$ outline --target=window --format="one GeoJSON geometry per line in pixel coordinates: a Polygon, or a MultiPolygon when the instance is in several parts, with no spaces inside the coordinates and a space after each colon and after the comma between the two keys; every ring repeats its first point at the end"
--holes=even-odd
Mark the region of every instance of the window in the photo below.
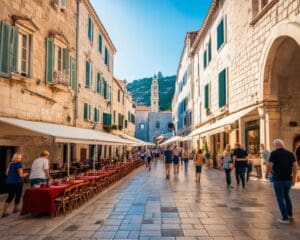
{"type": "Polygon", "coordinates": [[[158,121],[157,120],[155,126],[158,130],[160,127],[160,122],[158,121]]]}
{"type": "Polygon", "coordinates": [[[76,80],[76,61],[72,56],[70,59],[70,72],[71,86],[74,91],[76,87],[77,78],[76,80]]]}
{"type": "Polygon", "coordinates": [[[102,53],[102,36],[100,33],[98,36],[98,50],[101,55],[102,53]]]}
{"type": "Polygon", "coordinates": [[[121,100],[121,92],[122,91],[118,90],[118,102],[122,101],[121,100]]]}
{"type": "Polygon", "coordinates": [[[145,124],[144,123],[140,123],[139,129],[142,130],[146,129],[145,128],[145,124]]]}
{"type": "Polygon", "coordinates": [[[205,50],[203,54],[203,64],[204,70],[207,66],[207,50],[205,50]]]}
{"type": "Polygon", "coordinates": [[[104,86],[103,84],[104,97],[106,100],[110,100],[110,91],[111,89],[106,80],[104,80],[103,82],[104,86]]]}
{"type": "Polygon", "coordinates": [[[129,121],[125,120],[125,128],[129,127],[128,126],[128,122],[129,121]]]}
{"type": "Polygon", "coordinates": [[[88,38],[92,43],[93,39],[93,28],[94,28],[92,19],[89,15],[88,20],[88,38]]]}
{"type": "Polygon", "coordinates": [[[99,109],[95,107],[94,110],[94,122],[99,123],[100,119],[100,113],[99,115],[100,111],[99,109]]]}
{"type": "Polygon", "coordinates": [[[226,86],[226,69],[225,69],[219,73],[219,78],[218,76],[219,80],[219,108],[224,107],[226,104],[226,95],[227,91],[226,86]]]}
{"type": "Polygon", "coordinates": [[[32,52],[32,45],[31,47],[32,36],[25,32],[19,30],[18,27],[12,26],[3,21],[0,21],[0,75],[4,77],[8,77],[12,72],[18,73],[24,76],[30,76],[30,60],[32,52]]]}
{"type": "Polygon", "coordinates": [[[97,93],[101,95],[102,87],[101,74],[102,73],[98,72],[97,77],[97,93]]]}
{"type": "Polygon", "coordinates": [[[224,19],[223,17],[221,21],[217,27],[217,49],[219,50],[224,43],[225,42],[225,38],[224,23],[224,19]]]}
{"type": "Polygon", "coordinates": [[[129,110],[128,112],[128,120],[130,123],[131,119],[131,114],[129,110]]]}
{"type": "Polygon", "coordinates": [[[86,87],[89,87],[89,89],[92,85],[92,63],[90,61],[86,61],[86,87]]]}
{"type": "Polygon", "coordinates": [[[88,121],[89,120],[91,119],[91,106],[89,104],[85,103],[84,104],[84,120],[88,121]]]}
{"type": "Polygon", "coordinates": [[[209,39],[208,48],[208,64],[211,60],[212,56],[212,52],[211,39],[209,39]]]}
{"type": "Polygon", "coordinates": [[[19,32],[18,41],[18,57],[19,55],[18,62],[18,73],[22,74],[20,75],[28,76],[29,74],[29,63],[30,39],[30,35],[28,34],[24,34],[19,32]]]}
{"type": "Polygon", "coordinates": [[[111,126],[111,114],[109,113],[103,113],[103,125],[107,125],[111,126]]]}
{"type": "Polygon", "coordinates": [[[105,66],[106,64],[109,68],[109,53],[107,47],[105,47],[105,55],[104,60],[105,66]]]}
{"type": "Polygon", "coordinates": [[[205,109],[209,109],[210,101],[209,97],[210,99],[209,93],[210,89],[209,88],[209,84],[206,84],[204,88],[204,105],[205,109]]]}

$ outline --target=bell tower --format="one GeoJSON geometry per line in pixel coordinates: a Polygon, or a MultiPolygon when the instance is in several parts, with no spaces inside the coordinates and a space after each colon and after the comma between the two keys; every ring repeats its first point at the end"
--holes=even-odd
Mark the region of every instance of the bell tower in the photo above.
{"type": "Polygon", "coordinates": [[[152,80],[151,89],[151,112],[158,112],[159,110],[159,94],[158,83],[158,79],[155,74],[152,80]]]}

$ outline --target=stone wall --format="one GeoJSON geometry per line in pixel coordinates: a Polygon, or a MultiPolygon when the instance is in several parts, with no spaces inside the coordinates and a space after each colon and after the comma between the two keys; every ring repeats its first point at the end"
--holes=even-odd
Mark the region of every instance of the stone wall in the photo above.
{"type": "Polygon", "coordinates": [[[154,138],[163,134],[171,132],[172,131],[168,128],[168,124],[172,121],[172,115],[170,111],[170,113],[164,112],[149,112],[149,130],[148,137],[149,135],[148,141],[151,142],[155,142],[154,139],[154,138]],[[157,128],[157,123],[159,123],[159,128],[157,128]]]}

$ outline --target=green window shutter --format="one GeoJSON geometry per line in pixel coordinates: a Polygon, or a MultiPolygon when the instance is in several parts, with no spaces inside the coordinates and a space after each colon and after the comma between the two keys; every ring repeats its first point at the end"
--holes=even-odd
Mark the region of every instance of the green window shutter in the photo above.
{"type": "Polygon", "coordinates": [[[92,19],[89,15],[88,20],[88,39],[91,41],[93,41],[93,24],[92,19]]]}
{"type": "Polygon", "coordinates": [[[91,77],[90,74],[91,76],[90,72],[91,74],[90,67],[91,67],[89,62],[87,60],[86,63],[86,87],[90,87],[90,80],[91,77]]]}
{"type": "Polygon", "coordinates": [[[8,24],[2,21],[0,24],[0,76],[7,77],[9,76],[10,72],[10,38],[11,32],[10,28],[11,28],[8,24]]]}
{"type": "Polygon", "coordinates": [[[100,72],[98,72],[97,77],[97,93],[101,94],[101,76],[100,72]]]}
{"type": "Polygon", "coordinates": [[[91,120],[91,105],[88,104],[88,120],[91,120]]]}
{"type": "Polygon", "coordinates": [[[217,28],[217,49],[219,49],[222,45],[223,44],[225,39],[224,36],[224,17],[219,24],[217,28]]]}
{"type": "Polygon", "coordinates": [[[103,35],[99,34],[98,39],[98,49],[99,53],[103,54],[102,53],[102,36],[103,35]]]}
{"type": "Polygon", "coordinates": [[[103,113],[103,124],[111,126],[111,114],[109,113],[103,113]]]}
{"type": "Polygon", "coordinates": [[[87,120],[88,118],[88,107],[87,103],[84,103],[84,120],[87,120]]]}
{"type": "Polygon", "coordinates": [[[69,58],[70,60],[69,52],[67,48],[64,48],[63,51],[63,68],[66,73],[70,72],[69,71],[69,58]]]}
{"type": "Polygon", "coordinates": [[[106,100],[107,96],[107,83],[104,79],[104,97],[106,100]]]}
{"type": "Polygon", "coordinates": [[[204,106],[207,110],[209,107],[209,84],[207,84],[205,85],[204,94],[204,106]]]}
{"type": "Polygon", "coordinates": [[[109,53],[107,47],[105,47],[105,57],[104,62],[108,67],[109,65],[109,53]]]}
{"type": "Polygon", "coordinates": [[[219,106],[220,108],[226,105],[226,69],[225,69],[219,73],[219,106]]]}
{"type": "Polygon", "coordinates": [[[208,62],[210,62],[212,57],[212,51],[211,40],[210,38],[208,45],[208,62]]]}
{"type": "Polygon", "coordinates": [[[70,57],[70,73],[71,87],[74,91],[76,87],[76,62],[74,58],[72,57],[70,57]]]}
{"type": "Polygon", "coordinates": [[[110,127],[111,125],[111,115],[112,114],[108,113],[108,123],[110,127]]]}
{"type": "Polygon", "coordinates": [[[98,111],[97,113],[98,110],[95,106],[94,111],[94,122],[98,122],[98,111]]]}
{"type": "Polygon", "coordinates": [[[54,44],[52,39],[48,37],[47,39],[46,37],[46,82],[50,83],[53,81],[53,77],[54,59],[54,44]]]}
{"type": "MultiPolygon", "coordinates": [[[[13,26],[12,28],[11,26],[11,51],[10,55],[11,65],[10,71],[13,72],[17,72],[18,68],[18,37],[19,31],[18,33],[18,28],[13,26]]],[[[28,52],[29,54],[29,50],[28,48],[28,52]]],[[[29,42],[29,39],[28,40],[29,42]]]]}
{"type": "Polygon", "coordinates": [[[207,64],[207,50],[205,50],[203,54],[203,62],[204,70],[206,68],[207,64]]]}

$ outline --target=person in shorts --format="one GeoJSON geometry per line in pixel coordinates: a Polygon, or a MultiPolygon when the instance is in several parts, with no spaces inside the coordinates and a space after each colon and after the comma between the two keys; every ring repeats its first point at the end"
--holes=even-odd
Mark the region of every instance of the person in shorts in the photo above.
{"type": "Polygon", "coordinates": [[[200,148],[195,156],[195,162],[196,178],[196,183],[200,183],[201,177],[202,168],[203,162],[204,157],[201,149],[200,148]]]}
{"type": "Polygon", "coordinates": [[[174,175],[178,175],[179,173],[179,147],[178,149],[177,145],[175,145],[172,151],[173,155],[173,165],[174,175]]]}
{"type": "Polygon", "coordinates": [[[170,170],[172,162],[172,155],[171,146],[168,146],[167,150],[164,151],[165,162],[166,176],[167,181],[170,177],[170,170]]]}

